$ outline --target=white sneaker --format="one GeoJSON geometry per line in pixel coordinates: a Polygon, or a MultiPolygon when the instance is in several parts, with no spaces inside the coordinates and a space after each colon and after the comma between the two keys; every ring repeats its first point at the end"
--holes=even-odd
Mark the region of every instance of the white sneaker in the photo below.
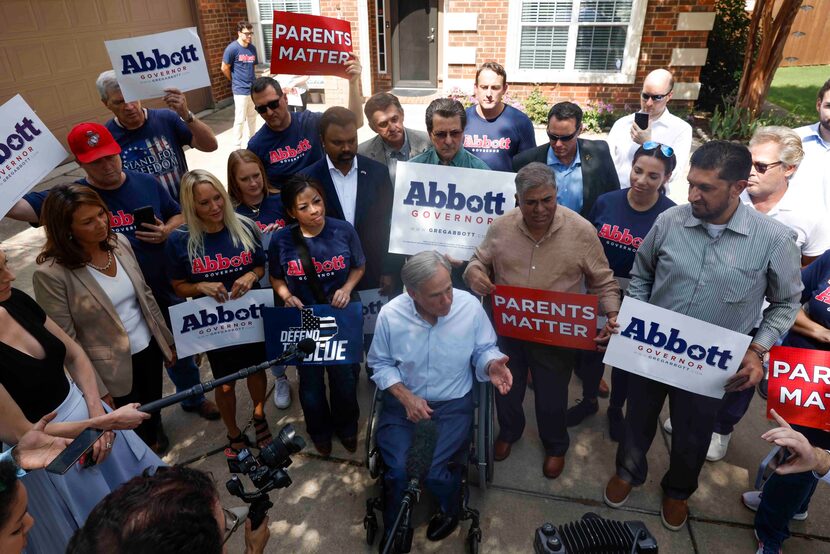
{"type": "Polygon", "coordinates": [[[717,461],[723,459],[727,453],[728,445],[731,439],[731,433],[729,434],[723,435],[713,432],[710,441],[710,443],[706,458],[709,461],[717,461]]]}
{"type": "Polygon", "coordinates": [[[287,409],[291,404],[291,389],[287,377],[281,377],[276,380],[274,392],[274,403],[278,409],[287,409]]]}
{"type": "MultiPolygon", "coordinates": [[[[742,502],[747,508],[753,511],[757,511],[761,502],[762,492],[754,490],[753,491],[749,491],[742,494],[742,502]]],[[[808,511],[796,513],[792,517],[792,519],[798,521],[802,521],[806,520],[808,516],[808,511]]]]}
{"type": "Polygon", "coordinates": [[[671,420],[672,419],[668,418],[663,422],[663,428],[666,433],[671,434],[672,434],[672,427],[671,420]]]}

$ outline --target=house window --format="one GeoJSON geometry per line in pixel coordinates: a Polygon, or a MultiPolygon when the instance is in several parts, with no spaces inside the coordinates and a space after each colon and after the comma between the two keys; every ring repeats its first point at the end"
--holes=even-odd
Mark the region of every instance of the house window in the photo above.
{"type": "Polygon", "coordinates": [[[549,82],[553,81],[622,83],[633,82],[647,0],[511,0],[507,60],[512,80],[528,82],[549,82]]]}
{"type": "Polygon", "coordinates": [[[270,62],[273,37],[273,11],[284,11],[308,14],[319,15],[319,0],[257,0],[257,5],[263,38],[264,52],[264,56],[262,59],[270,62]]]}
{"type": "Polygon", "coordinates": [[[386,40],[387,36],[386,29],[386,22],[384,4],[384,0],[376,0],[376,16],[377,38],[378,66],[378,73],[384,74],[387,72],[386,59],[386,40]]]}

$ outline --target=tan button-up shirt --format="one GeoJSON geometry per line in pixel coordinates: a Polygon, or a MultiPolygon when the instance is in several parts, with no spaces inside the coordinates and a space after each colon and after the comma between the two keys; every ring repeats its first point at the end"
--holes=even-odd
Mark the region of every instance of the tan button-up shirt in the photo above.
{"type": "Polygon", "coordinates": [[[500,284],[544,290],[577,293],[583,292],[583,282],[589,294],[598,294],[600,310],[604,313],[619,311],[620,305],[619,287],[610,268],[594,226],[575,212],[559,204],[556,209],[553,221],[547,233],[538,242],[533,238],[524,221],[520,209],[515,208],[495,220],[468,265],[465,275],[475,267],[484,270],[496,285],[500,284]]]}

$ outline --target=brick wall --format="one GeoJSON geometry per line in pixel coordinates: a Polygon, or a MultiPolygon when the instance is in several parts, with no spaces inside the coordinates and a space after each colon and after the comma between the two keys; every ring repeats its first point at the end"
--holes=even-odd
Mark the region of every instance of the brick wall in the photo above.
{"type": "MultiPolygon", "coordinates": [[[[360,49],[360,41],[365,38],[360,36],[358,15],[357,2],[366,0],[320,0],[320,14],[326,16],[347,20],[351,22],[352,42],[353,52],[359,55],[360,49]]],[[[348,81],[338,77],[326,77],[325,82],[325,101],[327,105],[335,105],[348,106],[348,81]]],[[[370,71],[369,60],[361,60],[364,72],[370,71]]]]}
{"type": "Polygon", "coordinates": [[[245,0],[194,0],[197,14],[198,28],[207,60],[207,65],[210,77],[213,101],[218,102],[232,96],[230,84],[220,70],[223,52],[229,43],[237,38],[236,25],[239,21],[248,19],[246,4],[245,0]]]}
{"type": "MultiPolygon", "coordinates": [[[[538,85],[551,103],[564,100],[572,100],[582,104],[592,101],[602,100],[621,108],[628,104],[638,105],[642,81],[647,73],[654,69],[669,66],[673,48],[705,48],[709,31],[676,31],[678,14],[682,12],[714,12],[714,0],[650,0],[647,7],[635,83],[631,85],[542,83],[538,85]]],[[[477,31],[454,31],[449,33],[449,47],[476,47],[476,64],[462,65],[449,64],[446,79],[473,81],[477,65],[492,60],[505,64],[509,0],[454,0],[441,4],[454,13],[479,13],[477,31]]],[[[372,58],[371,63],[373,92],[388,90],[392,87],[390,66],[387,75],[377,73],[376,18],[374,0],[368,0],[370,18],[369,27],[372,58]]],[[[700,67],[670,67],[678,83],[696,83],[699,79],[700,67]]],[[[525,98],[536,85],[513,82],[509,87],[514,97],[525,98]]],[[[322,6],[333,2],[321,1],[321,13],[328,14],[322,6]]],[[[683,104],[678,99],[673,104],[683,104]]],[[[371,65],[364,60],[364,67],[371,65]]],[[[439,81],[439,91],[443,87],[439,81]]]]}

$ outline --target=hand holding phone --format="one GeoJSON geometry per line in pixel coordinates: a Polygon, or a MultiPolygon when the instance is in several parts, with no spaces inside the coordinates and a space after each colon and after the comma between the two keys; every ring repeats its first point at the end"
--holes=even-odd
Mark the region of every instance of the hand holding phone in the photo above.
{"type": "Polygon", "coordinates": [[[87,428],[79,434],[77,438],[45,468],[49,472],[59,474],[64,474],[73,465],[87,452],[86,458],[83,462],[85,468],[94,465],[91,449],[95,442],[103,435],[104,431],[97,429],[87,428]]]}
{"type": "Polygon", "coordinates": [[[139,208],[133,211],[134,222],[137,230],[145,230],[147,229],[141,225],[144,223],[151,225],[155,225],[156,221],[153,207],[148,205],[139,208]]]}

